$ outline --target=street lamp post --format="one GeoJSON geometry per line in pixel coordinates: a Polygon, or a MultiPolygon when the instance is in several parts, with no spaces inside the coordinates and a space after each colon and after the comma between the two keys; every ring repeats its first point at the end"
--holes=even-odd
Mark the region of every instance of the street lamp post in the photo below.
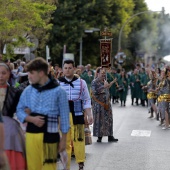
{"type": "MultiPolygon", "coordinates": [[[[82,65],[82,61],[83,57],[82,53],[83,47],[83,39],[81,36],[80,41],[80,52],[79,61],[79,65],[82,65]]],[[[91,29],[87,29],[83,31],[86,33],[91,33],[96,32],[101,30],[98,28],[93,28],[91,29]]]]}
{"type": "Polygon", "coordinates": [[[79,61],[79,65],[82,65],[82,51],[83,41],[81,36],[80,41],[80,54],[79,61]]]}
{"type": "Polygon", "coordinates": [[[121,49],[121,38],[122,32],[124,28],[127,24],[127,22],[128,24],[130,20],[136,16],[146,13],[152,13],[159,12],[163,12],[161,11],[142,11],[144,12],[140,12],[133,15],[128,19],[127,20],[122,26],[119,33],[118,46],[118,53],[121,49]]]}
{"type": "Polygon", "coordinates": [[[164,12],[164,8],[162,8],[162,11],[145,11],[137,13],[133,15],[129,18],[128,18],[124,24],[122,26],[119,32],[118,45],[118,52],[116,56],[116,57],[119,56],[119,53],[123,53],[121,50],[121,38],[124,27],[128,24],[130,20],[136,16],[146,13],[151,13],[160,12],[164,12]]]}

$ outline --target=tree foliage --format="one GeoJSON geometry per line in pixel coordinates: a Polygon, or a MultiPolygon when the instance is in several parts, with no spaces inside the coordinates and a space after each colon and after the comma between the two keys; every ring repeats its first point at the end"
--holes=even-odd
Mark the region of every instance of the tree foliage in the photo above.
{"type": "Polygon", "coordinates": [[[138,51],[142,51],[150,53],[156,53],[160,55],[170,52],[164,41],[165,37],[168,44],[167,34],[169,34],[168,30],[169,16],[162,15],[154,13],[147,13],[140,15],[134,15],[136,14],[148,10],[147,6],[144,0],[99,0],[41,0],[5,0],[7,1],[0,0],[1,5],[0,8],[0,46],[1,54],[5,44],[8,44],[9,51],[12,51],[14,46],[31,46],[27,39],[33,36],[37,37],[39,41],[39,47],[37,51],[37,56],[44,56],[45,52],[45,45],[49,45],[51,57],[54,62],[61,64],[63,57],[63,48],[66,44],[66,53],[74,53],[76,64],[79,65],[80,45],[80,41],[82,38],[83,46],[83,64],[90,63],[97,66],[100,65],[100,46],[99,39],[104,38],[100,36],[99,31],[94,31],[90,34],[84,30],[94,30],[95,27],[102,31],[107,27],[112,33],[113,44],[112,57],[113,59],[118,51],[118,42],[120,30],[124,26],[122,31],[121,42],[122,50],[126,52],[127,56],[126,64],[128,65],[132,64],[134,60],[137,60],[136,56],[138,51]]]}
{"type": "MultiPolygon", "coordinates": [[[[40,33],[44,32],[52,27],[51,23],[49,23],[51,17],[51,13],[56,9],[56,6],[52,0],[49,1],[45,0],[26,0],[28,1],[22,0],[0,0],[0,31],[0,49],[2,54],[2,52],[5,44],[7,44],[12,47],[17,46],[25,46],[30,45],[27,40],[29,36],[33,34],[36,36],[38,35],[37,32],[41,32],[40,33]]],[[[42,39],[41,38],[40,35],[38,38],[42,39]]]]}
{"type": "MultiPolygon", "coordinates": [[[[62,51],[64,44],[67,46],[67,52],[74,53],[76,62],[78,65],[79,55],[79,46],[80,38],[83,37],[83,64],[91,62],[94,65],[100,65],[99,42],[100,37],[99,32],[93,32],[92,34],[88,34],[83,31],[87,29],[98,28],[102,30],[106,27],[112,31],[113,35],[113,55],[117,54],[118,35],[121,27],[126,20],[134,13],[134,9],[135,5],[133,0],[126,0],[128,1],[120,0],[104,0],[106,1],[100,0],[96,0],[90,1],[84,0],[78,1],[80,0],[60,0],[58,7],[53,16],[54,18],[52,22],[53,24],[53,28],[51,32],[50,37],[49,44],[51,48],[51,55],[53,59],[57,62],[61,63],[63,51],[62,51]]],[[[130,32],[131,32],[132,28],[130,24],[127,24],[123,32],[123,36],[127,39],[130,32]]]]}

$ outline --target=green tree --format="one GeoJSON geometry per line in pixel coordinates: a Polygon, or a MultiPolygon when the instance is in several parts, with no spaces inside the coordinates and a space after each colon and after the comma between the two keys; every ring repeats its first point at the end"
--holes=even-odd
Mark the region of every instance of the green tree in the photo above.
{"type": "Polygon", "coordinates": [[[101,1],[103,0],[90,1],[84,0],[78,1],[80,0],[69,1],[71,0],[67,0],[63,1],[59,1],[59,5],[53,17],[54,17],[53,24],[54,24],[49,43],[52,52],[52,56],[56,62],[61,62],[62,58],[62,51],[64,44],[67,46],[67,52],[75,53],[76,62],[78,65],[79,53],[80,53],[79,48],[81,36],[83,40],[83,65],[91,61],[93,65],[97,63],[96,61],[100,60],[99,55],[99,32],[95,32],[91,34],[87,34],[84,32],[86,29],[97,28],[103,28],[109,24],[108,16],[110,16],[111,12],[110,5],[111,7],[112,2],[111,0],[101,1]],[[103,10],[104,7],[107,10],[103,10]]]}
{"type": "Polygon", "coordinates": [[[127,38],[124,38],[124,41],[123,48],[127,50],[128,55],[127,56],[126,62],[126,66],[130,68],[130,67],[136,63],[134,61],[138,62],[137,61],[143,59],[138,56],[139,51],[140,52],[144,53],[148,52],[149,53],[153,53],[156,51],[157,47],[157,36],[158,38],[157,20],[158,14],[150,12],[146,12],[145,14],[145,11],[149,11],[148,10],[147,6],[144,0],[133,0],[134,4],[135,4],[133,12],[133,15],[141,13],[142,14],[134,16],[130,21],[129,19],[129,24],[131,28],[131,31],[127,38]]]}
{"type": "Polygon", "coordinates": [[[159,16],[159,20],[157,24],[158,30],[159,30],[158,33],[158,38],[157,42],[158,42],[157,54],[159,58],[161,58],[165,56],[170,54],[170,47],[169,49],[170,37],[169,39],[170,31],[169,29],[170,25],[170,19],[169,14],[165,14],[163,10],[162,12],[159,16]]]}
{"type": "MultiPolygon", "coordinates": [[[[50,34],[50,38],[48,44],[51,50],[51,56],[54,61],[60,64],[62,62],[63,54],[63,46],[66,45],[68,53],[74,53],[75,57],[76,64],[80,63],[79,62],[79,55],[80,37],[83,41],[83,64],[91,63],[93,65],[100,66],[100,54],[99,39],[104,38],[99,36],[99,32],[94,32],[90,34],[85,33],[84,30],[94,28],[100,28],[101,31],[106,27],[112,31],[113,35],[113,47],[112,56],[114,57],[118,51],[118,38],[120,30],[123,25],[129,18],[137,13],[149,10],[144,0],[104,0],[95,0],[91,1],[87,0],[58,0],[58,7],[53,15],[53,19],[51,23],[53,24],[53,28],[50,34]]],[[[152,15],[148,13],[136,16],[129,21],[124,28],[122,33],[121,42],[122,50],[126,52],[127,56],[126,64],[131,65],[136,59],[136,51],[142,51],[147,52],[151,49],[155,52],[158,48],[159,42],[158,33],[160,32],[157,27],[158,23],[159,15],[155,14],[152,15]]]]}
{"type": "Polygon", "coordinates": [[[0,0],[0,24],[0,53],[2,53],[5,44],[9,45],[8,46],[8,57],[9,57],[12,52],[14,47],[18,47],[29,46],[31,45],[27,40],[30,36],[34,34],[36,36],[38,36],[37,32],[41,33],[44,32],[52,27],[51,23],[49,23],[51,14],[56,8],[56,6],[52,0],[46,1],[48,0],[26,0],[28,1],[22,0],[0,0]]]}

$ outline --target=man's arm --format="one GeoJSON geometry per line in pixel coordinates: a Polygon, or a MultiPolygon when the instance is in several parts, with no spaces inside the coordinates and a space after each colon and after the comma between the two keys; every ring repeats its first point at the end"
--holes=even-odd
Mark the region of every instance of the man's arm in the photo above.
{"type": "Polygon", "coordinates": [[[25,120],[28,115],[25,111],[26,108],[28,108],[28,105],[26,105],[27,96],[27,92],[28,91],[24,90],[21,95],[17,106],[16,113],[17,117],[21,123],[25,123],[23,122],[27,120],[25,120]]]}
{"type": "Polygon", "coordinates": [[[92,113],[91,108],[87,108],[83,111],[86,111],[84,113],[84,117],[87,117],[87,121],[89,122],[86,122],[90,125],[93,124],[93,117],[92,113]]]}
{"type": "MultiPolygon", "coordinates": [[[[44,118],[43,116],[34,116],[36,117],[31,116],[26,112],[26,108],[31,109],[29,108],[28,107],[28,103],[26,102],[27,100],[27,94],[31,95],[30,94],[30,92],[26,90],[24,90],[20,97],[19,102],[17,106],[17,118],[18,118],[21,123],[22,121],[22,123],[26,121],[27,122],[33,123],[34,124],[39,127],[42,127],[44,124],[45,123],[44,118]]],[[[31,113],[31,110],[30,111],[31,113]]]]}
{"type": "Polygon", "coordinates": [[[57,103],[59,107],[60,119],[60,128],[62,135],[61,140],[59,144],[59,152],[61,152],[65,150],[66,148],[66,142],[67,132],[69,131],[70,127],[69,115],[70,115],[69,103],[68,102],[67,94],[64,89],[59,87],[60,89],[58,94],[59,96],[59,103],[57,103]]]}
{"type": "Polygon", "coordinates": [[[69,131],[70,127],[69,115],[70,115],[69,103],[68,101],[67,94],[63,88],[59,87],[57,88],[59,88],[58,95],[58,103],[55,103],[59,106],[60,120],[60,129],[63,134],[67,133],[69,131]]]}
{"type": "Polygon", "coordinates": [[[91,109],[91,100],[87,86],[86,82],[82,80],[80,81],[82,81],[82,85],[81,98],[83,101],[84,116],[87,117],[88,124],[90,124],[90,126],[93,122],[93,117],[91,109]]]}
{"type": "Polygon", "coordinates": [[[67,134],[66,133],[62,133],[62,135],[59,145],[59,152],[61,152],[65,150],[66,148],[66,140],[67,134]]]}

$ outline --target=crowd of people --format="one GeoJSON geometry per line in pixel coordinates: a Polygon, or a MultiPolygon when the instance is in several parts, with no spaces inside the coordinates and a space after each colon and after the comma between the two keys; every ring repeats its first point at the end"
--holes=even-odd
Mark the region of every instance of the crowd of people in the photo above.
{"type": "Polygon", "coordinates": [[[66,154],[63,166],[66,169],[70,169],[71,152],[72,150],[71,143],[73,143],[75,156],[80,170],[83,170],[85,159],[85,146],[84,125],[86,119],[86,124],[93,124],[93,118],[91,110],[91,100],[87,86],[85,81],[79,78],[74,75],[74,62],[69,60],[64,62],[63,69],[64,77],[56,78],[52,71],[53,71],[51,65],[42,58],[39,57],[25,64],[23,69],[18,67],[17,74],[23,73],[24,68],[26,72],[27,81],[21,81],[22,77],[17,80],[17,86],[16,82],[11,84],[12,75],[11,64],[4,62],[0,63],[0,89],[1,93],[0,98],[0,106],[1,111],[0,118],[0,169],[23,170],[33,170],[42,169],[55,170],[57,169],[56,164],[59,156],[66,154]],[[21,128],[21,123],[27,127],[25,133],[21,128]]]}
{"type": "Polygon", "coordinates": [[[155,112],[155,119],[160,120],[160,124],[164,130],[170,128],[169,123],[170,81],[170,71],[169,67],[159,69],[149,68],[144,68],[137,64],[133,71],[126,73],[125,69],[118,69],[113,67],[109,68],[98,67],[93,71],[90,64],[75,67],[74,60],[64,60],[62,68],[57,64],[53,65],[47,62],[42,57],[38,57],[27,63],[23,61],[19,60],[13,63],[8,60],[0,62],[0,170],[47,170],[56,170],[58,158],[62,156],[66,153],[63,162],[63,169],[70,170],[71,155],[73,151],[79,170],[84,170],[86,140],[85,139],[85,131],[89,126],[93,124],[93,136],[97,137],[96,142],[102,143],[103,137],[108,136],[108,142],[118,142],[118,139],[113,136],[113,119],[112,106],[116,103],[120,103],[120,107],[125,107],[128,91],[130,91],[132,104],[147,106],[150,114],[150,118],[153,118],[155,112]],[[26,129],[21,128],[22,124],[26,129]]]}

